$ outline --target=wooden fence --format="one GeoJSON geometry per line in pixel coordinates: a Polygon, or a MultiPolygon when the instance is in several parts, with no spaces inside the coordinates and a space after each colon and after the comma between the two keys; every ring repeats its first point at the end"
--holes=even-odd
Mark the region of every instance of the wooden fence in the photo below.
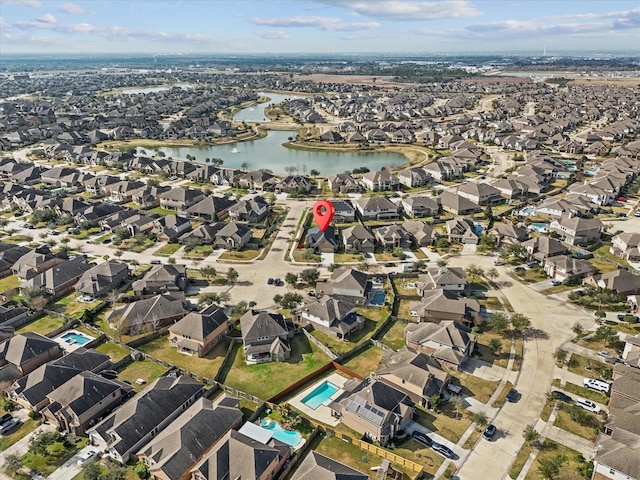
{"type": "Polygon", "coordinates": [[[308,340],[316,346],[334,361],[338,356],[334,353],[325,345],[312,335],[306,328],[302,328],[301,330],[308,340]]]}

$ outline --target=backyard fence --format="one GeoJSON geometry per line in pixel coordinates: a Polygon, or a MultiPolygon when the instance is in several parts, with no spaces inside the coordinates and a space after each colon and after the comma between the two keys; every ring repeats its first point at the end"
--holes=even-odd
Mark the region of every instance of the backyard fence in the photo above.
{"type": "Polygon", "coordinates": [[[312,335],[306,328],[302,328],[301,330],[308,340],[316,346],[328,356],[333,360],[339,357],[334,353],[325,345],[312,335]]]}

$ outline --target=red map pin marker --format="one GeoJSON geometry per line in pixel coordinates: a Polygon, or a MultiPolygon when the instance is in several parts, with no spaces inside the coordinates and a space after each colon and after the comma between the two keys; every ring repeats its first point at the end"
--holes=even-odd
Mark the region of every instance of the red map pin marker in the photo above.
{"type": "Polygon", "coordinates": [[[327,228],[331,222],[335,213],[335,209],[333,205],[330,201],[324,200],[316,202],[313,208],[313,214],[316,222],[321,231],[324,232],[327,228]]]}

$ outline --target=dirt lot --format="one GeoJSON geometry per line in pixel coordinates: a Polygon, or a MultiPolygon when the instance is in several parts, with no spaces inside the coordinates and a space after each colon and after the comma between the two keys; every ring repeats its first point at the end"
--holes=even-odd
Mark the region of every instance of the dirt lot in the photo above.
{"type": "MultiPolygon", "coordinates": [[[[390,76],[379,76],[357,75],[320,74],[312,74],[308,75],[295,75],[294,80],[309,80],[317,82],[334,83],[344,83],[368,85],[387,86],[394,86],[399,84],[390,76]]],[[[403,85],[407,85],[404,82],[403,85]]]]}

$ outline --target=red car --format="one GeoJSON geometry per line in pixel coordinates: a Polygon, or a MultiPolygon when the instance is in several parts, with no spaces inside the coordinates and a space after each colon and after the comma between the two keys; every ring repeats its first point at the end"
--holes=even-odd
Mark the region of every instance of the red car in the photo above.
{"type": "Polygon", "coordinates": [[[625,202],[628,200],[624,197],[617,197],[615,200],[618,202],[625,202]]]}

